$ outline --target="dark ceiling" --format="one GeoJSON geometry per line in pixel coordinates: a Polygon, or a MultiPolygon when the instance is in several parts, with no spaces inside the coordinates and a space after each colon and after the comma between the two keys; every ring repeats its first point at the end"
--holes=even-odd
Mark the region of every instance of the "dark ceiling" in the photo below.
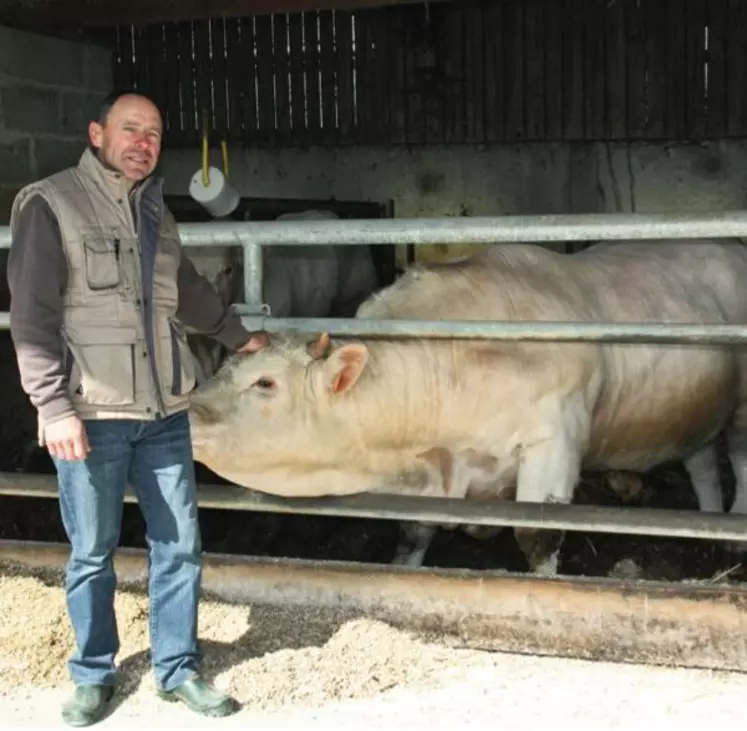
{"type": "MultiPolygon", "coordinates": [[[[401,4],[421,4],[422,0],[333,0],[0,0],[0,24],[43,32],[59,32],[67,35],[82,31],[125,25],[141,25],[177,21],[200,20],[223,17],[238,17],[259,14],[296,12],[308,10],[349,9],[401,4]]],[[[440,3],[447,0],[434,0],[440,3]]]]}

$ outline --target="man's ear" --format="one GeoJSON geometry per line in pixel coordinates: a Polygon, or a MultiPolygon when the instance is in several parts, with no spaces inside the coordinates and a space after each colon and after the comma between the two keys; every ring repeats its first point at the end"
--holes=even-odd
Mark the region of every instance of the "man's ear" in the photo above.
{"type": "Polygon", "coordinates": [[[100,148],[103,134],[103,129],[100,123],[96,121],[91,121],[89,124],[89,141],[93,148],[100,148]]]}
{"type": "Polygon", "coordinates": [[[348,344],[335,349],[325,361],[324,366],[329,388],[334,394],[341,394],[346,392],[356,383],[366,366],[368,359],[368,351],[366,346],[362,344],[348,344]]]}

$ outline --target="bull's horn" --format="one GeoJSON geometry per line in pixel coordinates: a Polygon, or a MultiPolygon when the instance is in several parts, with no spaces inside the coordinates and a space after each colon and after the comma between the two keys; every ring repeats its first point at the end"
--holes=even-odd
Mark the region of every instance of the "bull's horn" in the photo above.
{"type": "Polygon", "coordinates": [[[308,351],[312,358],[316,359],[324,357],[329,346],[330,340],[328,333],[325,332],[320,334],[318,340],[313,340],[308,343],[307,347],[308,351]]]}

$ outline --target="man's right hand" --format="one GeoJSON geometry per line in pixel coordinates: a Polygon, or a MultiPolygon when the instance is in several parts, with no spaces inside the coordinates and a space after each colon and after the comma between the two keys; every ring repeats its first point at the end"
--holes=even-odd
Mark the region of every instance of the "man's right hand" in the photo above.
{"type": "Polygon", "coordinates": [[[60,459],[71,460],[84,460],[90,451],[90,447],[85,426],[81,418],[75,414],[59,420],[45,426],[44,431],[44,441],[50,454],[60,459]]]}

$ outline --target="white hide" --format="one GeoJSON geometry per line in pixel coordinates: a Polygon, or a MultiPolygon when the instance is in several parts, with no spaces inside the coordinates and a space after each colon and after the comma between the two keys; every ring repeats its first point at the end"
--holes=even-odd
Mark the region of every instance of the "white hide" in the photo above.
{"type": "MultiPolygon", "coordinates": [[[[272,317],[325,317],[334,311],[341,317],[354,317],[358,307],[379,285],[370,250],[367,246],[303,245],[267,246],[264,250],[264,301],[269,305],[272,317]]],[[[330,211],[311,211],[282,214],[275,220],[282,221],[328,220],[339,218],[330,211]]]]}
{"type": "MultiPolygon", "coordinates": [[[[715,438],[725,429],[738,489],[732,512],[747,513],[747,356],[736,346],[495,341],[366,339],[333,343],[328,351],[322,341],[307,349],[299,338],[275,338],[270,347],[251,356],[234,359],[193,396],[191,419],[196,459],[237,484],[273,494],[308,497],[380,490],[473,499],[516,499],[523,502],[572,502],[581,469],[644,472],[667,462],[683,461],[692,479],[701,511],[722,510],[722,497],[713,450],[715,438]]],[[[361,307],[357,317],[450,320],[709,323],[740,324],[747,322],[747,249],[740,243],[712,241],[602,243],[570,256],[532,245],[495,245],[459,263],[417,266],[361,307]]],[[[555,573],[560,543],[544,545],[550,534],[517,528],[516,535],[531,567],[537,572],[555,573]]]]}
{"type": "MultiPolygon", "coordinates": [[[[300,246],[263,246],[263,304],[269,305],[271,317],[353,317],[359,305],[380,286],[370,250],[367,246],[336,246],[330,245],[300,246]]],[[[244,302],[244,288],[241,249],[236,247],[212,247],[208,249],[189,248],[188,254],[198,271],[216,287],[225,303],[244,302]]],[[[203,382],[215,373],[226,356],[223,348],[212,339],[191,332],[189,342],[196,361],[199,382],[203,382]]],[[[337,215],[330,211],[307,210],[302,212],[282,214],[276,220],[308,221],[338,219],[337,215]]]]}

